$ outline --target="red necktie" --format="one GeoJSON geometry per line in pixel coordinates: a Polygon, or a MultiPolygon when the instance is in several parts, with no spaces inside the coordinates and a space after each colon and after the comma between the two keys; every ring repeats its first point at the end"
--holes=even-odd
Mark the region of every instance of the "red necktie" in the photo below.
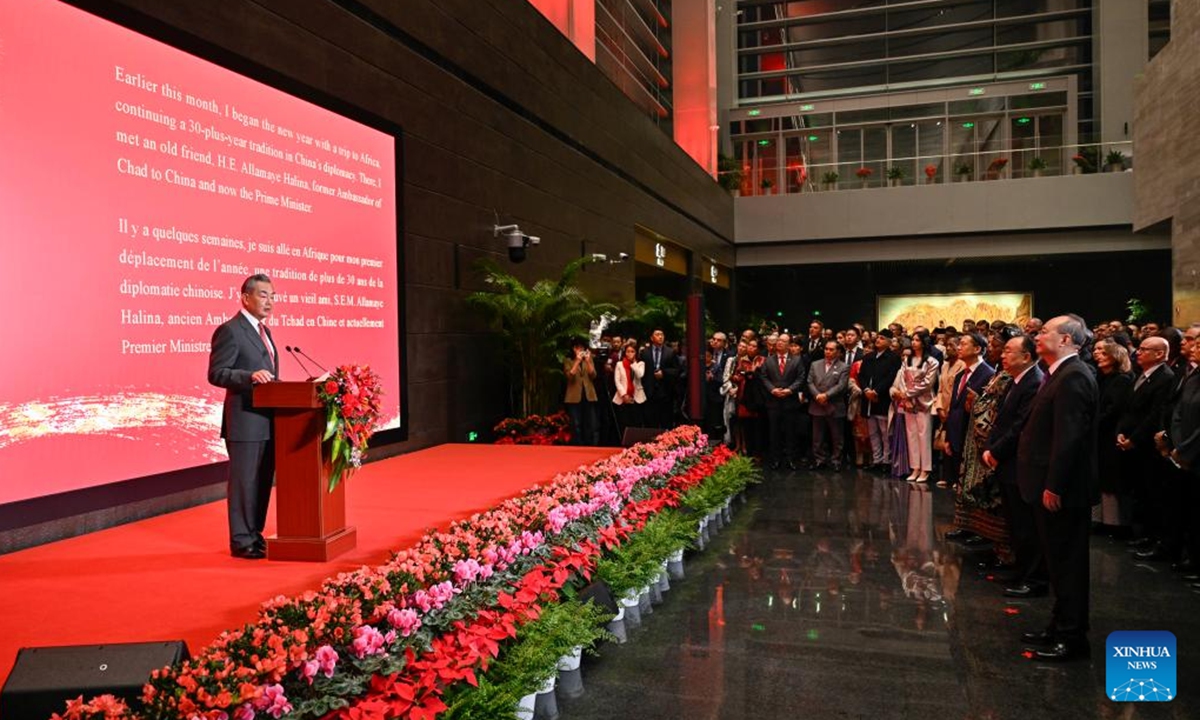
{"type": "Polygon", "coordinates": [[[265,324],[261,322],[258,323],[260,337],[265,347],[266,348],[272,364],[272,373],[274,369],[275,353],[266,333],[265,324]]]}
{"type": "Polygon", "coordinates": [[[965,390],[970,374],[971,376],[972,369],[969,368],[964,371],[963,376],[958,389],[957,395],[961,397],[965,390]]]}
{"type": "Polygon", "coordinates": [[[779,356],[779,370],[782,376],[785,370],[786,361],[784,356],[779,356]]]}

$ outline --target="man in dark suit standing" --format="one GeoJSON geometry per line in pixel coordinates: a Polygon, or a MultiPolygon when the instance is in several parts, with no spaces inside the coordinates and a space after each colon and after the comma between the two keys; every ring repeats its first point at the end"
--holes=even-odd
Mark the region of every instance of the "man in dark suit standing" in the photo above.
{"type": "Polygon", "coordinates": [[[890,350],[893,333],[887,329],[883,329],[876,335],[874,350],[863,357],[858,376],[858,383],[864,393],[860,404],[862,414],[867,420],[872,451],[872,465],[879,469],[887,469],[890,462],[890,440],[888,430],[888,418],[891,401],[890,389],[900,368],[901,362],[900,356],[890,350]]]}
{"type": "Polygon", "coordinates": [[[1024,641],[1041,647],[1031,657],[1047,661],[1062,661],[1085,657],[1091,652],[1085,636],[1089,629],[1089,546],[1091,507],[1100,500],[1096,447],[1098,392],[1094,376],[1077,354],[1088,336],[1085,322],[1075,315],[1055,317],[1046,323],[1038,334],[1036,344],[1039,357],[1049,365],[1048,378],[1036,396],[1017,445],[1018,483],[1022,499],[1032,507],[1041,548],[1046,558],[1054,604],[1047,630],[1023,634],[1024,641]]]}
{"type": "Polygon", "coordinates": [[[1143,339],[1139,346],[1136,360],[1142,372],[1136,378],[1132,397],[1118,422],[1117,448],[1130,457],[1130,466],[1138,469],[1137,475],[1140,486],[1135,489],[1140,505],[1148,536],[1154,537],[1157,542],[1151,547],[1136,554],[1142,560],[1176,559],[1181,547],[1170,547],[1165,519],[1168,512],[1165,488],[1172,469],[1156,449],[1153,436],[1163,428],[1166,409],[1175,388],[1175,375],[1168,363],[1169,344],[1165,338],[1155,336],[1143,339]]]}
{"type": "Polygon", "coordinates": [[[822,321],[814,319],[810,324],[805,349],[810,365],[824,359],[824,341],[823,337],[824,327],[822,321]]]}
{"type": "MultiPolygon", "coordinates": [[[[995,373],[995,369],[981,358],[987,342],[979,333],[966,333],[961,336],[959,347],[959,358],[966,366],[955,378],[946,420],[946,437],[950,450],[944,461],[944,476],[939,485],[946,483],[952,484],[958,481],[970,419],[970,408],[968,401],[981,394],[995,373]]],[[[952,539],[970,534],[956,529],[945,536],[952,539]]]]}
{"type": "Polygon", "coordinates": [[[1003,508],[1010,531],[1016,561],[1004,594],[1010,597],[1032,597],[1046,594],[1048,582],[1045,560],[1040,548],[1032,508],[1021,500],[1017,479],[1017,450],[1020,434],[1027,420],[1033,400],[1045,376],[1037,364],[1036,344],[1029,335],[1020,335],[1010,339],[1005,345],[1002,357],[1004,369],[1014,378],[1001,402],[982,454],[982,461],[994,471],[1003,494],[1003,508]]]}
{"type": "Polygon", "coordinates": [[[673,350],[665,344],[665,334],[663,330],[657,329],[652,332],[650,345],[643,350],[639,358],[645,365],[645,373],[643,377],[643,386],[647,399],[645,406],[647,426],[665,429],[673,428],[675,387],[680,374],[678,358],[673,350]]]}
{"type": "Polygon", "coordinates": [[[769,426],[769,449],[770,467],[777,470],[785,463],[790,470],[796,470],[796,451],[797,423],[801,408],[796,396],[801,392],[805,378],[800,358],[789,355],[791,340],[789,333],[780,333],[774,352],[766,357],[761,373],[762,381],[767,391],[767,411],[769,426]]]}
{"type": "Polygon", "coordinates": [[[271,411],[253,408],[253,386],[277,380],[279,366],[277,350],[264,321],[271,313],[274,295],[272,282],[267,275],[257,274],[246,278],[241,287],[242,310],[217,328],[212,337],[207,381],[225,390],[221,435],[225,440],[230,461],[227,497],[231,555],[247,559],[265,558],[265,541],[262,534],[265,524],[275,468],[271,411]]]}
{"type": "Polygon", "coordinates": [[[726,362],[731,356],[727,346],[727,338],[724,332],[715,332],[709,340],[711,359],[705,369],[705,430],[711,439],[722,438],[726,433],[723,415],[724,407],[724,396],[721,390],[723,382],[723,372],[726,362]]]}
{"type": "Polygon", "coordinates": [[[825,343],[824,358],[810,365],[807,381],[808,394],[810,398],[809,411],[813,426],[813,468],[817,469],[825,465],[828,458],[832,457],[832,470],[839,471],[843,448],[843,429],[847,406],[848,370],[840,357],[842,351],[835,340],[830,340],[825,343]],[[829,455],[825,447],[826,436],[830,439],[832,447],[829,455]]]}

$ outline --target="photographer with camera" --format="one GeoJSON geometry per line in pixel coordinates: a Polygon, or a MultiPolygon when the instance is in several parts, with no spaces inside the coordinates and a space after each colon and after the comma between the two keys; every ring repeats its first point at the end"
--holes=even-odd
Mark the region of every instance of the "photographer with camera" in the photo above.
{"type": "Polygon", "coordinates": [[[596,411],[597,395],[594,383],[597,374],[590,351],[585,340],[578,338],[572,341],[571,350],[564,363],[564,372],[567,382],[564,402],[572,423],[572,444],[599,446],[599,429],[596,411]]]}

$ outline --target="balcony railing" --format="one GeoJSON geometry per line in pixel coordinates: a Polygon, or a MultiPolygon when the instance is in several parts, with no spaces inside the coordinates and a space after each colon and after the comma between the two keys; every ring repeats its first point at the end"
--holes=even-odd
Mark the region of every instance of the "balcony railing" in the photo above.
{"type": "Polygon", "coordinates": [[[787,194],[933,184],[1024,179],[1039,177],[1088,174],[1100,172],[1121,172],[1132,169],[1132,142],[1104,144],[1081,144],[1047,147],[994,150],[859,161],[844,161],[825,163],[797,163],[781,168],[771,162],[753,162],[742,164],[739,192],[741,196],[787,194]]]}

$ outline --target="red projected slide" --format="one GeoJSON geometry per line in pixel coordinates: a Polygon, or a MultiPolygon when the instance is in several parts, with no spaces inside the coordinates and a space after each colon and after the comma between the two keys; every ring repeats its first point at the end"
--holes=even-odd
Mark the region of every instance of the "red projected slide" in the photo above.
{"type": "Polygon", "coordinates": [[[223,391],[206,384],[209,342],[215,328],[239,310],[239,284],[251,272],[271,275],[277,297],[269,324],[280,350],[282,379],[306,378],[282,347],[296,345],[323,364],[369,363],[383,378],[391,428],[399,424],[400,390],[395,137],[53,0],[5,0],[0,6],[0,286],[4,312],[0,376],[0,504],[218,461],[226,457],[219,430],[223,391]]]}

